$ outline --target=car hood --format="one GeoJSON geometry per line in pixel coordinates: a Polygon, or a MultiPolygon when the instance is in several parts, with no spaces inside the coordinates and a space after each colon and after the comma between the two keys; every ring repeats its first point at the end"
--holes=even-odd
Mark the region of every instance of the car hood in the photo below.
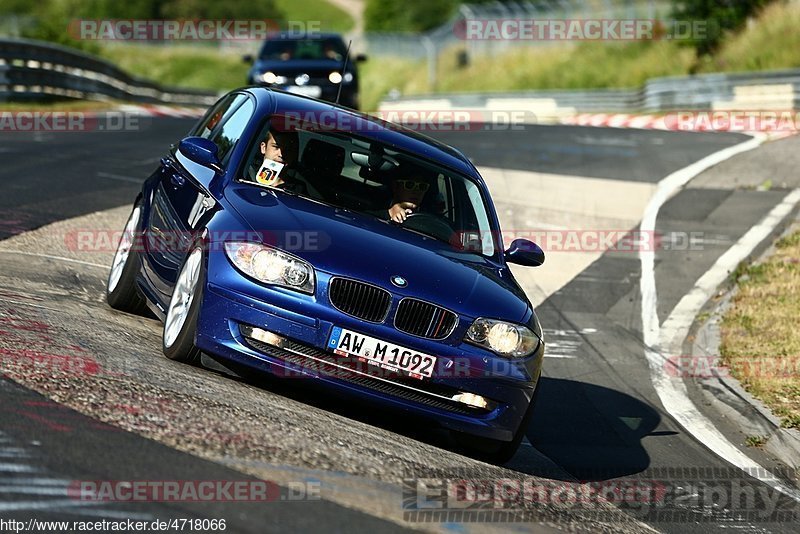
{"type": "Polygon", "coordinates": [[[347,211],[299,197],[241,184],[228,189],[227,199],[243,220],[265,244],[277,246],[309,262],[318,270],[367,282],[383,287],[400,296],[412,296],[438,304],[459,313],[471,316],[483,316],[521,322],[530,309],[527,299],[507,268],[502,268],[478,255],[459,252],[447,244],[402,228],[368,215],[347,211]],[[401,275],[408,283],[406,288],[392,286],[390,278],[401,275]]]}

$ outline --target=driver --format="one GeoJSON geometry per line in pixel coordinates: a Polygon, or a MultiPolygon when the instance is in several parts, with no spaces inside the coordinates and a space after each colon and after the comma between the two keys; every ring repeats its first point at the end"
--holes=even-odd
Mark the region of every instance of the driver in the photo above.
{"type": "Polygon", "coordinates": [[[389,219],[397,223],[403,223],[409,215],[418,210],[425,196],[426,191],[429,189],[429,184],[421,178],[415,177],[409,178],[397,178],[392,181],[392,190],[393,194],[391,207],[388,210],[389,219]]]}

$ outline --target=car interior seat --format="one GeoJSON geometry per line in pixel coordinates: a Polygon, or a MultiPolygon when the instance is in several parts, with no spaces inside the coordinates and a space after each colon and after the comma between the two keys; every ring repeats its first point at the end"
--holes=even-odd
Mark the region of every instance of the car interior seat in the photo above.
{"type": "Polygon", "coordinates": [[[301,160],[305,169],[304,176],[309,183],[322,195],[323,199],[335,199],[338,180],[344,167],[345,151],[343,147],[317,139],[309,139],[303,152],[301,160]]]}

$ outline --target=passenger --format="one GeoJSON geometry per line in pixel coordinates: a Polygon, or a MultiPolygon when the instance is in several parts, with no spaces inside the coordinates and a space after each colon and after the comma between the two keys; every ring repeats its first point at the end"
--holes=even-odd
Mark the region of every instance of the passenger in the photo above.
{"type": "Polygon", "coordinates": [[[323,54],[324,58],[333,60],[338,61],[342,61],[342,56],[335,49],[334,45],[330,42],[325,42],[323,49],[323,54]]]}
{"type": "Polygon", "coordinates": [[[291,169],[297,161],[299,148],[298,132],[291,131],[283,132],[271,129],[260,145],[260,152],[263,156],[263,162],[256,168],[254,178],[258,184],[278,187],[284,184],[291,173],[291,169]],[[282,165],[279,171],[274,170],[280,166],[270,163],[276,162],[282,165]]]}

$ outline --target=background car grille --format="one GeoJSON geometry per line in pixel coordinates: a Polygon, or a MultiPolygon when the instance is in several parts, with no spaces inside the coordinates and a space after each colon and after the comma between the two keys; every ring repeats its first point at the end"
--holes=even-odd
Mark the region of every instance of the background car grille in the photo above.
{"type": "Polygon", "coordinates": [[[333,306],[344,313],[351,315],[363,320],[373,322],[382,322],[387,315],[391,300],[390,293],[377,287],[356,281],[342,278],[334,278],[331,282],[329,288],[329,297],[333,306]]]}
{"type": "Polygon", "coordinates": [[[431,339],[445,339],[455,327],[458,319],[454,313],[429,303],[411,298],[405,298],[399,304],[395,319],[395,325],[397,329],[410,334],[431,339]]]}

